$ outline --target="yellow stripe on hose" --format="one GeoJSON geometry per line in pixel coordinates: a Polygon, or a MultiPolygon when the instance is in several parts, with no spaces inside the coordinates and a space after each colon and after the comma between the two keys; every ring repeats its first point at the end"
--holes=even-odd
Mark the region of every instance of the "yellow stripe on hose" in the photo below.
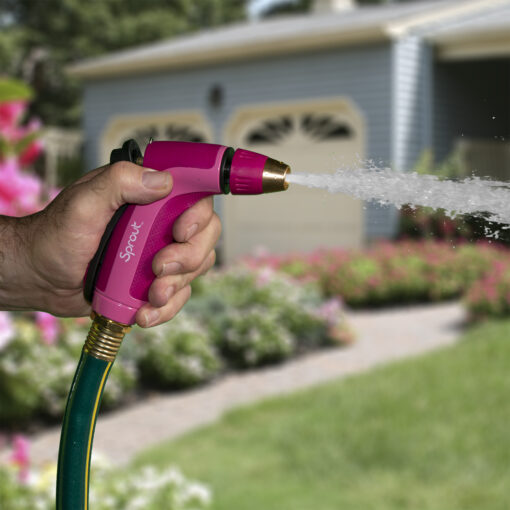
{"type": "Polygon", "coordinates": [[[88,487],[89,483],[88,479],[89,475],[89,468],[91,452],[93,434],[96,421],[96,417],[102,392],[104,387],[109,370],[113,362],[108,362],[104,373],[101,380],[96,397],[94,408],[91,421],[88,441],[86,462],[85,475],[85,499],[84,506],[85,510],[89,509],[88,508],[88,487]]]}

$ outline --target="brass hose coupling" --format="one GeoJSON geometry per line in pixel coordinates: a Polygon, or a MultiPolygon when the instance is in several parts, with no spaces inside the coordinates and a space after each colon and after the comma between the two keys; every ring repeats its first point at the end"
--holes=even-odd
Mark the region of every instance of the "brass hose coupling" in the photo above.
{"type": "Polygon", "coordinates": [[[114,362],[124,336],[131,330],[130,326],[111,320],[92,311],[91,317],[93,321],[88,334],[84,347],[85,352],[98,359],[110,362],[114,362]]]}

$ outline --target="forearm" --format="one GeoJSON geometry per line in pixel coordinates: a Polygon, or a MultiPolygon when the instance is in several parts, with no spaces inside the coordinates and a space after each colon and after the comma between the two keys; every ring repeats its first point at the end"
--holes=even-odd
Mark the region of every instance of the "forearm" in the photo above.
{"type": "Polygon", "coordinates": [[[31,234],[31,216],[19,218],[14,217],[0,216],[0,310],[31,310],[36,308],[36,304],[40,298],[41,292],[37,280],[34,276],[30,258],[31,234]]]}

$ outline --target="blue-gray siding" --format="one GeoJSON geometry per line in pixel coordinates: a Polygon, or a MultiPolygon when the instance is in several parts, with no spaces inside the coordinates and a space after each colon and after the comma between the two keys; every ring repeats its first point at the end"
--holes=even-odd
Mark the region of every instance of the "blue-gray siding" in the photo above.
{"type": "Polygon", "coordinates": [[[393,133],[392,160],[396,170],[405,171],[411,171],[423,150],[431,147],[432,109],[432,50],[420,37],[411,35],[394,42],[393,65],[393,133]]]}
{"type": "MultiPolygon", "coordinates": [[[[220,142],[225,125],[234,110],[248,104],[313,99],[324,97],[345,96],[355,102],[365,119],[367,142],[367,157],[388,164],[391,160],[391,104],[392,98],[391,77],[392,47],[388,45],[367,45],[356,47],[232,63],[190,70],[180,70],[89,82],[85,88],[84,124],[89,168],[102,163],[97,160],[99,137],[111,117],[120,114],[130,114],[176,110],[201,109],[214,127],[216,142],[220,142]],[[216,110],[209,106],[207,100],[208,92],[213,85],[220,85],[224,91],[224,104],[216,110]]],[[[368,238],[381,237],[388,233],[388,220],[379,208],[368,204],[366,212],[366,234],[368,238]]]]}

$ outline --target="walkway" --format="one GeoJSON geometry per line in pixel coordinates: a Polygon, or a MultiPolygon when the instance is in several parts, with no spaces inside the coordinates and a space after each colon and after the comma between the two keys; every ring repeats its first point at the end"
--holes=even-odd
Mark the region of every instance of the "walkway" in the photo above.
{"type": "MultiPolygon", "coordinates": [[[[115,462],[124,463],[142,450],[217,420],[226,411],[236,406],[248,404],[269,397],[291,392],[330,380],[365,371],[375,366],[403,358],[414,356],[453,343],[458,339],[465,317],[462,306],[458,302],[438,305],[417,306],[372,312],[349,312],[348,318],[358,335],[356,343],[346,348],[321,351],[275,367],[226,376],[216,383],[191,391],[179,394],[157,395],[126,409],[110,413],[98,420],[93,448],[115,462]]],[[[32,441],[31,455],[34,462],[56,461],[60,430],[56,428],[41,434],[32,441]]]]}

